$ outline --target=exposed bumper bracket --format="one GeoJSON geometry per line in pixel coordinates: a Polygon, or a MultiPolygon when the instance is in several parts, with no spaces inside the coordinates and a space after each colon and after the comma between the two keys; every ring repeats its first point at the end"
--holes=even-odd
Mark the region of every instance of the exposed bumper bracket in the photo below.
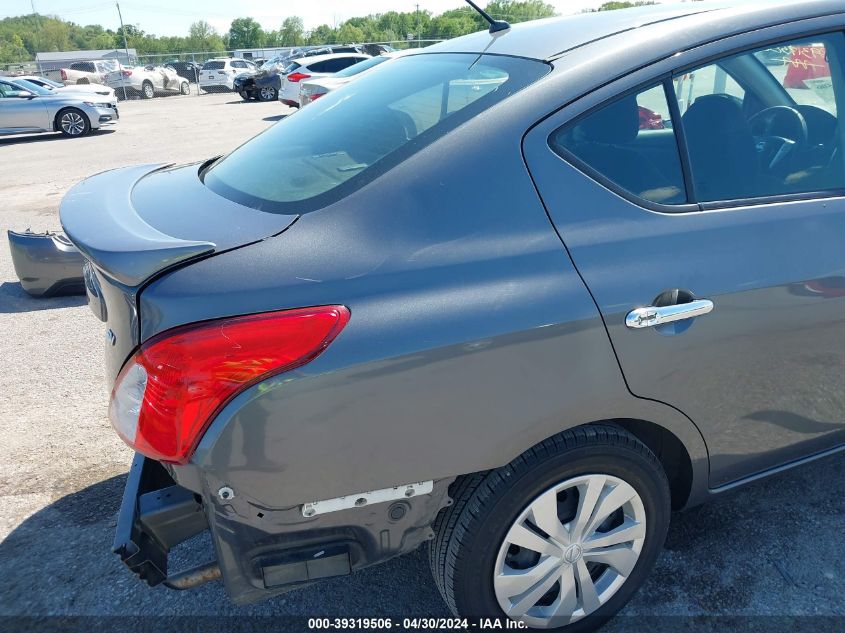
{"type": "Polygon", "coordinates": [[[217,578],[221,572],[212,569],[217,564],[209,564],[169,578],[167,571],[167,559],[170,548],[207,528],[207,521],[201,505],[192,492],[175,484],[169,474],[159,463],[136,454],[130,470],[119,515],[113,550],[132,571],[151,586],[163,583],[173,588],[186,589],[217,578]]]}

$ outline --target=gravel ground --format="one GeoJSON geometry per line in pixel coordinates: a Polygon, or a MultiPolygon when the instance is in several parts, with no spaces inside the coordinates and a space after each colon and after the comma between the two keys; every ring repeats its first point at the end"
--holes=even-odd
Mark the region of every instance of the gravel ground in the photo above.
{"type": "MultiPolygon", "coordinates": [[[[220,623],[227,629],[241,622],[232,616],[265,616],[261,628],[287,623],[304,629],[304,620],[288,620],[284,616],[442,616],[448,613],[430,577],[423,550],[348,577],[332,580],[249,607],[232,606],[219,583],[182,593],[141,585],[110,552],[116,515],[131,454],[112,431],[106,417],[107,396],[101,367],[102,328],[80,297],[35,301],[23,293],[12,268],[4,231],[0,240],[0,389],[0,612],[0,629],[29,628],[31,623],[8,616],[133,616],[135,620],[73,620],[81,629],[108,622],[123,628],[148,616],[191,616],[173,625],[183,631],[189,622],[220,623]],[[196,616],[231,616],[224,619],[196,620],[196,616]]],[[[692,630],[844,630],[845,584],[845,458],[835,457],[752,485],[701,508],[674,517],[666,548],[649,582],[607,631],[692,630]]],[[[0,229],[58,229],[58,202],[65,191],[81,178],[105,169],[144,162],[182,162],[198,160],[224,152],[266,128],[289,111],[276,103],[244,103],[231,95],[167,98],[121,103],[122,118],[115,130],[72,141],[50,135],[0,138],[0,229]]],[[[175,554],[176,565],[188,565],[211,556],[209,543],[201,538],[180,547],[175,554]]]]}

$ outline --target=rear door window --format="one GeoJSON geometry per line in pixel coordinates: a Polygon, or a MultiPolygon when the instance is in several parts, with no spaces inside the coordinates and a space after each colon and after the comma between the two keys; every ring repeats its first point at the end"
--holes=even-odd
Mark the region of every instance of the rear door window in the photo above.
{"type": "Polygon", "coordinates": [[[687,202],[682,168],[666,93],[662,84],[617,99],[557,130],[550,137],[550,146],[555,152],[606,184],[618,187],[644,200],[662,204],[679,204],[687,202]]]}
{"type": "Polygon", "coordinates": [[[842,136],[837,117],[838,104],[845,98],[842,69],[845,46],[845,35],[836,33],[805,40],[788,41],[774,46],[729,56],[712,64],[675,78],[676,93],[683,113],[682,122],[688,148],[694,187],[698,201],[713,202],[845,189],[842,136]]]}

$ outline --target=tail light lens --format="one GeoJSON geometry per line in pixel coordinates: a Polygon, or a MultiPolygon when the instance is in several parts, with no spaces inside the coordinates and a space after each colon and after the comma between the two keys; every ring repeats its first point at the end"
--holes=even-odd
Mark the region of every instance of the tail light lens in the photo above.
{"type": "Polygon", "coordinates": [[[112,393],[109,414],[112,423],[121,438],[135,450],[155,460],[183,464],[189,460],[203,434],[217,413],[236,395],[250,386],[271,376],[306,364],[321,354],[349,321],[349,310],[342,306],[323,306],[216,320],[174,329],[146,342],[119,374],[112,393]]]}
{"type": "Polygon", "coordinates": [[[297,83],[304,79],[310,79],[311,75],[299,72],[295,72],[287,75],[287,80],[293,83],[297,83]]]}
{"type": "Polygon", "coordinates": [[[314,93],[309,96],[311,102],[315,101],[319,98],[323,96],[328,93],[314,93]]]}
{"type": "Polygon", "coordinates": [[[61,80],[66,81],[68,78],[67,73],[64,69],[60,69],[61,80]]]}
{"type": "Polygon", "coordinates": [[[132,71],[130,70],[122,70],[121,73],[123,77],[128,77],[132,75],[132,71]]]}

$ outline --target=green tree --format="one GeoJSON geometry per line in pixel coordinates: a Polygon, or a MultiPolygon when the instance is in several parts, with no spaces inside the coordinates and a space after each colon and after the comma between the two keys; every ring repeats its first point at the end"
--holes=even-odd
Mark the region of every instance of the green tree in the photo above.
{"type": "Polygon", "coordinates": [[[191,24],[188,37],[185,43],[186,50],[190,52],[225,52],[225,44],[223,39],[209,23],[204,20],[200,20],[191,24]]]}
{"type": "Polygon", "coordinates": [[[553,6],[541,0],[529,0],[525,1],[507,0],[494,0],[488,3],[485,10],[494,18],[506,20],[511,23],[514,23],[543,18],[551,17],[555,15],[555,11],[553,6]]]}
{"type": "Polygon", "coordinates": [[[337,34],[334,28],[324,24],[313,29],[309,34],[307,42],[309,45],[332,44],[337,42],[337,34]]]}
{"type": "Polygon", "coordinates": [[[282,46],[298,46],[304,43],[305,39],[304,34],[304,26],[302,18],[295,16],[287,17],[283,22],[282,27],[279,35],[279,39],[282,46]]]}
{"type": "Polygon", "coordinates": [[[251,48],[257,48],[263,45],[264,33],[259,23],[252,18],[248,17],[242,17],[232,21],[228,35],[228,45],[229,49],[251,48]]]}
{"type": "Polygon", "coordinates": [[[641,6],[654,5],[655,1],[610,1],[606,2],[596,9],[596,11],[608,11],[641,6]]]}
{"type": "Polygon", "coordinates": [[[360,28],[351,24],[347,21],[341,25],[337,32],[336,39],[338,42],[347,44],[356,43],[360,43],[365,40],[364,31],[360,28]]]}
{"type": "Polygon", "coordinates": [[[17,33],[12,33],[0,39],[0,63],[7,63],[20,62],[28,59],[30,55],[24,45],[23,39],[17,33]]]}

